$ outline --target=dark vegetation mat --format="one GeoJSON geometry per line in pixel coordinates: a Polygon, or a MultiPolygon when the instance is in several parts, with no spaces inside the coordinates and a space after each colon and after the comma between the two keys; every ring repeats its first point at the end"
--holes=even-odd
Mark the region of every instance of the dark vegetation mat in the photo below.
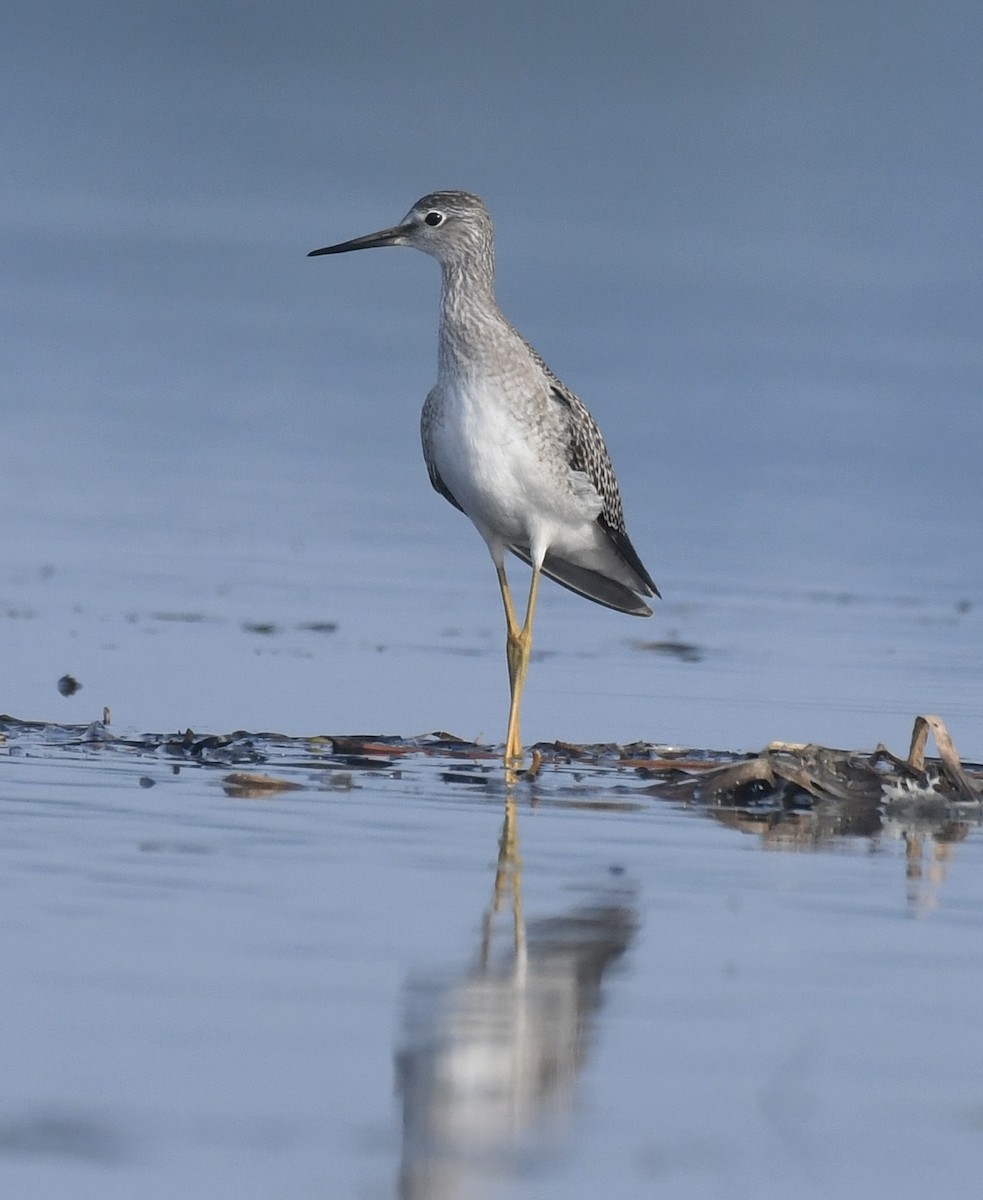
{"type": "MultiPolygon", "coordinates": [[[[701,810],[730,826],[806,844],[844,835],[871,835],[890,822],[916,826],[938,839],[957,840],[983,819],[983,766],[961,763],[944,723],[937,716],[918,716],[906,759],[879,745],[873,751],[842,750],[811,744],[772,743],[756,754],[687,749],[640,742],[625,745],[542,743],[530,748],[534,766],[515,785],[531,802],[595,808],[638,809],[658,799],[701,810]],[[925,755],[928,734],[933,735],[939,757],[925,755]]],[[[165,733],[116,736],[111,727],[107,719],[86,725],[64,725],[0,716],[0,789],[4,758],[148,763],[141,787],[155,786],[150,764],[166,764],[172,774],[192,767],[222,771],[221,784],[228,795],[243,799],[268,799],[305,789],[358,790],[371,778],[404,780],[412,794],[450,784],[491,795],[506,791],[497,748],[438,732],[416,737],[381,735],[322,735],[302,737],[240,730],[225,734],[165,733]]]]}

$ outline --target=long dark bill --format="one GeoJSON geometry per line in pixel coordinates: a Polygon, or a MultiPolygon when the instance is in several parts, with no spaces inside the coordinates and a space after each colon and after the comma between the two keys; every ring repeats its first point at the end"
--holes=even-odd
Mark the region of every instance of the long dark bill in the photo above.
{"type": "Polygon", "coordinates": [[[308,257],[342,253],[362,249],[387,246],[398,245],[402,242],[405,236],[405,232],[401,227],[397,226],[350,240],[342,243],[310,251],[308,257]]]}

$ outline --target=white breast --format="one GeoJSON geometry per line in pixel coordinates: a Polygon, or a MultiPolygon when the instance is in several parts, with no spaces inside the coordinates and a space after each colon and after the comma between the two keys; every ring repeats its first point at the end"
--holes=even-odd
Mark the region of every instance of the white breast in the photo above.
{"type": "Polygon", "coordinates": [[[486,539],[526,545],[543,538],[547,545],[566,540],[571,533],[596,519],[601,507],[597,494],[584,478],[568,470],[562,455],[543,454],[543,432],[521,407],[504,400],[501,386],[488,379],[442,383],[437,398],[436,413],[428,431],[428,451],[443,482],[486,539]]]}

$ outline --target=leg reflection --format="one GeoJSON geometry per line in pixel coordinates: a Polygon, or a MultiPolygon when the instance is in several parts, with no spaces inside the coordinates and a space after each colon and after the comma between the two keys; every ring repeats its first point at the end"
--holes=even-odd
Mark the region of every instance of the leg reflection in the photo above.
{"type": "Polygon", "coordinates": [[[403,1045],[396,1058],[397,1085],[402,1107],[403,1139],[398,1194],[406,1200],[433,1200],[472,1196],[514,1162],[528,1162],[555,1142],[573,1098],[575,1083],[588,1054],[605,971],[626,951],[637,925],[631,887],[605,885],[592,902],[556,916],[524,923],[522,900],[522,874],[515,800],[509,795],[500,839],[491,900],[481,922],[477,958],[470,967],[419,976],[405,989],[403,1045]],[[511,937],[496,945],[495,933],[506,917],[506,896],[511,907],[511,937]]]}
{"type": "Polygon", "coordinates": [[[513,793],[509,790],[506,800],[504,823],[499,843],[499,850],[491,904],[485,914],[482,927],[482,939],[479,960],[481,971],[487,971],[495,923],[500,911],[506,886],[510,892],[513,918],[513,947],[517,965],[525,960],[526,951],[525,932],[522,914],[521,875],[516,807],[513,793]]]}

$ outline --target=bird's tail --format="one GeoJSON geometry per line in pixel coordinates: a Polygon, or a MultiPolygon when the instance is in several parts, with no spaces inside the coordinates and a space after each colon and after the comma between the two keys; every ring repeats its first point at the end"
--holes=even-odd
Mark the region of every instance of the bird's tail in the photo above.
{"type": "MultiPolygon", "coordinates": [[[[629,587],[598,572],[571,562],[553,554],[547,553],[542,568],[542,573],[556,582],[583,597],[604,606],[627,614],[645,617],[652,615],[652,610],[638,594],[629,587]]],[[[531,566],[531,560],[528,548],[513,545],[509,548],[515,555],[531,566]]]]}

